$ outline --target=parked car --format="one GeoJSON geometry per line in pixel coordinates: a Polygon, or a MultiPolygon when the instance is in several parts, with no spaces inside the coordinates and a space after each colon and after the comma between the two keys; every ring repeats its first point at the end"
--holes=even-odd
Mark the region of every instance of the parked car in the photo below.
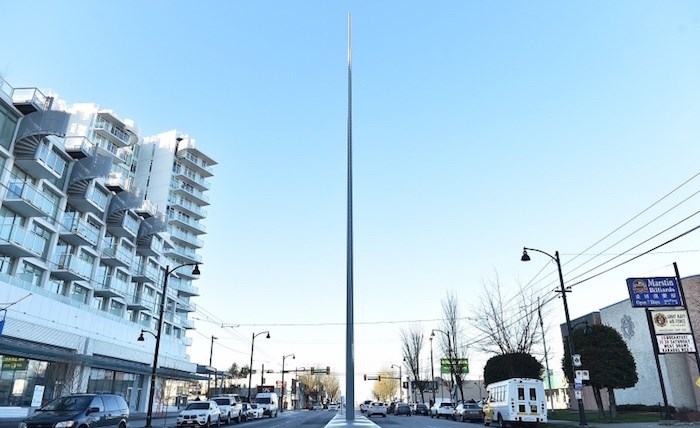
{"type": "Polygon", "coordinates": [[[221,419],[228,424],[230,424],[232,420],[239,424],[242,420],[242,407],[239,399],[237,395],[232,395],[228,396],[221,396],[211,398],[218,404],[222,414],[221,419]]]}
{"type": "Polygon", "coordinates": [[[311,411],[312,410],[323,410],[323,405],[320,403],[315,403],[312,407],[311,411]]]}
{"type": "Polygon", "coordinates": [[[339,407],[340,406],[336,403],[329,403],[328,406],[328,410],[331,411],[337,411],[339,407]]]}
{"type": "Polygon", "coordinates": [[[369,406],[367,413],[367,417],[371,417],[373,415],[381,415],[382,417],[386,417],[387,413],[387,406],[382,402],[372,402],[369,406]]]}
{"type": "Polygon", "coordinates": [[[487,385],[488,404],[484,408],[484,424],[488,425],[492,423],[502,426],[516,423],[521,426],[528,425],[536,426],[547,423],[547,416],[546,397],[542,381],[538,379],[520,378],[513,378],[487,385]]]}
{"type": "Polygon", "coordinates": [[[388,406],[387,407],[387,412],[390,414],[394,414],[396,405],[398,403],[394,402],[390,402],[388,406]]]}
{"type": "Polygon", "coordinates": [[[455,412],[453,404],[450,402],[436,402],[430,410],[430,414],[431,418],[438,418],[442,417],[447,418],[453,418],[455,412]]]}
{"type": "Polygon", "coordinates": [[[218,405],[215,401],[195,401],[189,403],[185,409],[179,413],[176,422],[177,427],[190,426],[204,426],[209,427],[213,424],[220,425],[221,419],[221,411],[218,405]]]}
{"type": "Polygon", "coordinates": [[[414,414],[421,415],[429,415],[430,412],[427,404],[423,403],[417,403],[415,407],[414,414]]]}
{"type": "Polygon", "coordinates": [[[250,406],[252,415],[251,419],[258,419],[263,417],[264,415],[264,408],[260,405],[257,403],[251,403],[250,406]]]}
{"type": "Polygon", "coordinates": [[[121,396],[113,394],[75,394],[58,398],[41,407],[19,423],[19,428],[70,427],[93,428],[127,428],[129,421],[129,411],[127,403],[121,396]]]}
{"type": "Polygon", "coordinates": [[[484,415],[481,407],[480,407],[475,403],[470,403],[460,403],[455,409],[454,420],[467,421],[479,421],[479,422],[483,421],[484,415]]]}
{"type": "Polygon", "coordinates": [[[369,409],[369,407],[372,402],[371,400],[366,400],[360,405],[360,409],[361,413],[366,413],[369,409]]]}
{"type": "Polygon", "coordinates": [[[395,412],[393,412],[397,415],[404,415],[411,416],[411,409],[409,405],[404,403],[398,403],[395,408],[395,412]]]}

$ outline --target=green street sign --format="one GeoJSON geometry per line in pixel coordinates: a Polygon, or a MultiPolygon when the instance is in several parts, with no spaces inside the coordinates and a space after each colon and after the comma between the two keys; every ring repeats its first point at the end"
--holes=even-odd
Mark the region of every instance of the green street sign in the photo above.
{"type": "Polygon", "coordinates": [[[450,374],[453,370],[462,374],[469,374],[469,360],[465,358],[466,359],[452,359],[452,364],[450,364],[450,359],[444,358],[440,360],[440,368],[441,374],[450,374]]]}
{"type": "Polygon", "coordinates": [[[28,360],[23,358],[18,357],[4,356],[2,359],[2,370],[20,371],[27,370],[28,364],[28,360]]]}

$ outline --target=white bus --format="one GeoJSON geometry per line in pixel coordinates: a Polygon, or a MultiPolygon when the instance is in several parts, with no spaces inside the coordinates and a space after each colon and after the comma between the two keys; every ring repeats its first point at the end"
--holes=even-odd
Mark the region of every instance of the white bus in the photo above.
{"type": "Polygon", "coordinates": [[[547,412],[546,397],[542,380],[523,378],[515,378],[489,384],[486,388],[487,392],[487,401],[484,406],[484,424],[488,426],[494,421],[500,428],[510,425],[522,425],[529,424],[536,425],[547,422],[547,412]]]}

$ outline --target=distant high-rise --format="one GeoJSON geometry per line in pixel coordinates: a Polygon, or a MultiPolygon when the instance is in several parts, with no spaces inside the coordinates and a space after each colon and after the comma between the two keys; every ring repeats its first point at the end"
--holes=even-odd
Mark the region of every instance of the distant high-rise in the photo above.
{"type": "MultiPolygon", "coordinates": [[[[215,162],[195,147],[194,140],[175,130],[143,139],[135,123],[97,105],[86,103],[65,106],[35,88],[12,88],[0,78],[0,313],[0,399],[0,416],[23,416],[38,401],[44,401],[73,392],[115,392],[123,395],[133,411],[145,411],[154,349],[154,337],[147,335],[144,342],[137,341],[142,329],[154,333],[158,321],[165,267],[202,261],[196,250],[202,247],[204,205],[208,205],[206,192],[215,162]]],[[[190,299],[199,294],[189,269],[178,269],[170,278],[160,343],[159,388],[188,393],[188,381],[199,379],[186,351],[192,340],[184,333],[195,326],[188,315],[196,308],[190,299]]]]}

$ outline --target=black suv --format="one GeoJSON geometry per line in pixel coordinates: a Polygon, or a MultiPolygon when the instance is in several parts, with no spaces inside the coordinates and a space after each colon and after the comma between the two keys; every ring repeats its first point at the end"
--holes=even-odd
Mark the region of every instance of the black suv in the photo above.
{"type": "Polygon", "coordinates": [[[127,403],[121,396],[112,394],[76,394],[55,399],[38,409],[19,424],[19,428],[128,428],[129,411],[127,403]]]}

